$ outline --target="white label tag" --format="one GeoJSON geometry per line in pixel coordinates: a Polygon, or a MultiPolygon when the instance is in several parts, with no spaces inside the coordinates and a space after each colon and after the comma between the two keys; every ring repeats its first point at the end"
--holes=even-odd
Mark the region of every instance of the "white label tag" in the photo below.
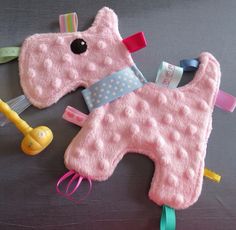
{"type": "Polygon", "coordinates": [[[177,88],[178,85],[182,77],[183,73],[183,68],[171,64],[166,62],[162,62],[158,70],[156,79],[155,83],[163,87],[170,88],[177,88]]]}

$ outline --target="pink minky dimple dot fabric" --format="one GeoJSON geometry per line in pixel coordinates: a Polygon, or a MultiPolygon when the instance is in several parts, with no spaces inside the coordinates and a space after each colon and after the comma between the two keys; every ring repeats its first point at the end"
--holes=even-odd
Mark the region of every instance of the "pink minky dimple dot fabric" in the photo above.
{"type": "Polygon", "coordinates": [[[39,108],[45,108],[55,103],[63,96],[81,86],[87,87],[99,80],[112,73],[134,64],[129,52],[123,43],[118,28],[118,22],[117,15],[110,9],[104,6],[98,13],[92,26],[87,30],[82,32],[66,33],[36,34],[30,37],[25,40],[21,49],[19,60],[20,78],[21,85],[26,96],[33,105],[39,108]],[[87,44],[87,51],[79,55],[73,53],[70,47],[71,43],[78,38],[84,39],[87,44]]]}
{"type": "Polygon", "coordinates": [[[92,111],[83,125],[83,127],[66,150],[65,157],[65,164],[68,169],[74,170],[82,176],[95,180],[102,181],[111,176],[118,163],[127,152],[135,152],[143,154],[152,159],[155,165],[155,170],[149,193],[149,198],[159,205],[167,205],[177,209],[184,209],[195,203],[201,192],[203,177],[204,165],[207,143],[212,127],[212,114],[216,97],[219,87],[221,74],[219,65],[216,59],[210,53],[201,53],[199,57],[200,65],[193,80],[188,84],[182,87],[174,89],[162,88],[153,83],[148,83],[143,87],[116,100],[92,111]]]}

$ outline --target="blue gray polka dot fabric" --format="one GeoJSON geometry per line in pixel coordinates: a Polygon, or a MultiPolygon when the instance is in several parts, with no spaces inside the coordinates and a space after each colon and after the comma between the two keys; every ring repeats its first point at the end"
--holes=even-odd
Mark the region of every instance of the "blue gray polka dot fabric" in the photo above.
{"type": "Polygon", "coordinates": [[[97,82],[88,88],[83,90],[82,93],[89,110],[90,111],[112,101],[137,89],[144,86],[144,85],[147,81],[137,67],[134,65],[135,66],[125,68],[125,69],[118,71],[97,82]]]}

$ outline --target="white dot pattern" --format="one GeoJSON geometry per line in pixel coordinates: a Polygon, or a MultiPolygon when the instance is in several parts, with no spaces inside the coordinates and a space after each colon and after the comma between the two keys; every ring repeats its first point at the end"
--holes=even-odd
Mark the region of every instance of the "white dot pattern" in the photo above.
{"type": "Polygon", "coordinates": [[[90,111],[112,101],[141,87],[147,82],[136,66],[131,66],[133,67],[128,67],[109,76],[97,82],[88,88],[82,91],[84,98],[89,110],[90,111]]]}

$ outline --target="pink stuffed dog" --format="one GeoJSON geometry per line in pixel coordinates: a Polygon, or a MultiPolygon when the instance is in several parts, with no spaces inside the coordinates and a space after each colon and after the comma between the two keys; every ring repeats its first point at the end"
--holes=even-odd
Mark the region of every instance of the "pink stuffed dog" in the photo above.
{"type": "MultiPolygon", "coordinates": [[[[192,82],[182,87],[175,89],[162,88],[153,83],[145,83],[140,75],[122,41],[118,31],[117,17],[113,11],[105,8],[98,13],[98,19],[103,22],[109,15],[109,20],[101,25],[105,33],[101,32],[99,41],[103,48],[97,48],[96,42],[96,58],[87,63],[84,73],[83,85],[92,85],[86,89],[85,99],[91,112],[83,124],[83,128],[73,140],[66,151],[65,156],[65,165],[71,171],[59,180],[59,185],[68,175],[74,175],[72,179],[79,178],[102,181],[110,177],[119,162],[127,152],[136,152],[146,155],[154,161],[156,167],[149,195],[151,199],[159,205],[167,205],[177,209],[187,208],[197,200],[201,192],[204,166],[204,160],[206,152],[206,144],[210,134],[212,125],[212,114],[220,82],[220,66],[214,57],[208,53],[202,53],[199,57],[200,65],[192,82]],[[121,91],[132,87],[136,82],[138,86],[128,93],[118,96],[121,91]],[[116,99],[109,100],[109,103],[101,102],[105,97],[110,98],[113,94],[116,99]],[[94,71],[95,80],[87,77],[89,71],[94,71]],[[98,67],[106,65],[105,70],[98,67]],[[141,82],[140,86],[136,81],[141,82]]],[[[90,57],[90,48],[77,58],[90,57]]],[[[89,47],[89,35],[83,39],[89,47]]],[[[89,31],[99,24],[95,23],[89,31]]]]}

